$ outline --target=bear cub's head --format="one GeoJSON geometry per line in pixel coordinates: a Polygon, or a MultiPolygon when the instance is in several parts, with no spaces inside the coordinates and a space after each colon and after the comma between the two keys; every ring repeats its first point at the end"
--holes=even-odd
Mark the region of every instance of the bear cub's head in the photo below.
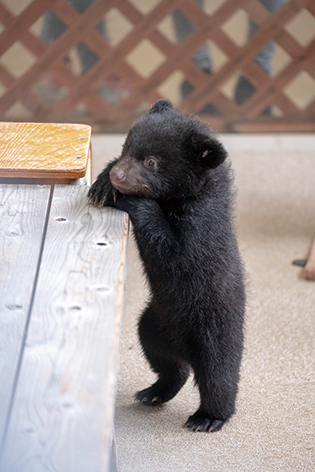
{"type": "Polygon", "coordinates": [[[120,192],[124,194],[132,194],[164,200],[194,195],[204,180],[209,170],[218,167],[225,159],[227,154],[222,144],[217,141],[214,134],[205,123],[195,116],[184,115],[174,110],[172,103],[168,100],[159,100],[154,106],[131,127],[124,144],[121,155],[109,174],[113,186],[120,192]]]}

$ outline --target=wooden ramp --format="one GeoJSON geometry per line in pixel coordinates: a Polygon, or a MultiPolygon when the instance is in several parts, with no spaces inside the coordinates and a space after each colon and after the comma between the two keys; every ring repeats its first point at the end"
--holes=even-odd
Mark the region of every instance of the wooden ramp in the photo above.
{"type": "Polygon", "coordinates": [[[107,470],[112,451],[115,380],[122,301],[127,233],[127,219],[124,213],[111,209],[101,209],[90,206],[87,200],[87,186],[56,186],[52,196],[50,186],[0,185],[0,249],[1,253],[0,280],[0,393],[1,409],[0,422],[1,460],[0,471],[5,472],[41,472],[45,471],[78,472],[107,470]]]}

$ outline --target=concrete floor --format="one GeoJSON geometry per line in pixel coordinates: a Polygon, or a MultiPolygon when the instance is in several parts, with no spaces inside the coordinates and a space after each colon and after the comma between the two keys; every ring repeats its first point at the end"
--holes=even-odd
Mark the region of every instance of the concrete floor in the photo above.
{"type": "MultiPolygon", "coordinates": [[[[236,223],[240,247],[248,274],[248,302],[245,352],[236,413],[220,432],[209,434],[192,433],[182,427],[186,419],[198,406],[198,392],[190,379],[178,395],[166,405],[152,408],[136,404],[133,400],[134,393],[150,384],[155,379],[141,353],[136,336],[137,317],[146,299],[146,290],[134,242],[130,237],[127,266],[127,279],[120,350],[120,367],[118,379],[116,411],[116,432],[120,472],[180,472],[201,470],[215,472],[264,472],[285,471],[306,472],[315,470],[314,427],[315,395],[314,365],[315,283],[304,281],[303,270],[291,265],[293,259],[307,257],[315,232],[315,137],[307,135],[222,135],[221,139],[228,150],[235,170],[238,193],[236,212],[236,223]]],[[[119,154],[124,136],[93,136],[93,172],[95,176],[109,159],[119,154]]]]}

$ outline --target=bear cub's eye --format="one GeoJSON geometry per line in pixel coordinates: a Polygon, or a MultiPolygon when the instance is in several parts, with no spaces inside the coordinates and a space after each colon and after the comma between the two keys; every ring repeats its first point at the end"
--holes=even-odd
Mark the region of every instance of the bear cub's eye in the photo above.
{"type": "Polygon", "coordinates": [[[151,156],[144,158],[144,165],[151,170],[153,170],[157,168],[157,160],[151,156]]]}

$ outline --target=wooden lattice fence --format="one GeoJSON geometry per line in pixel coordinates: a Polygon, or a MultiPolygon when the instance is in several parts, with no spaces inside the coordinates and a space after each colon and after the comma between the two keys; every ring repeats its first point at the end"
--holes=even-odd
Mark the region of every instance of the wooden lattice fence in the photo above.
{"type": "Polygon", "coordinates": [[[281,8],[272,14],[264,6],[264,0],[122,0],[0,0],[0,120],[5,121],[73,121],[93,124],[95,130],[109,131],[126,129],[139,114],[159,98],[168,97],[184,110],[201,114],[221,131],[315,131],[315,0],[287,0],[281,8]],[[262,67],[255,58],[271,41],[275,41],[271,56],[272,69],[262,67]],[[201,47],[211,60],[211,67],[202,67],[194,55],[201,47]],[[236,91],[240,81],[246,82],[248,93],[238,100],[236,91]],[[252,27],[252,35],[247,36],[248,24],[252,27]]]}

